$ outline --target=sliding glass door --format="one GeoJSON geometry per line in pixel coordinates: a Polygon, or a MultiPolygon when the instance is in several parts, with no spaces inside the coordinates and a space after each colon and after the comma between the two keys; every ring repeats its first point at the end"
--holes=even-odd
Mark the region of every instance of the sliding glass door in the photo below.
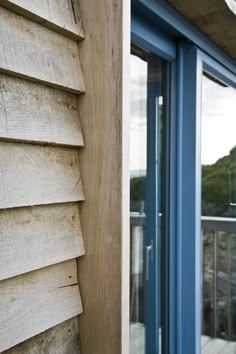
{"type": "Polygon", "coordinates": [[[236,76],[222,65],[208,56],[192,44],[183,43],[179,44],[179,92],[178,103],[180,108],[178,114],[179,133],[178,148],[178,176],[179,184],[177,192],[177,214],[178,242],[176,250],[178,259],[177,276],[178,319],[177,354],[219,354],[232,354],[236,352],[236,194],[236,118],[235,114],[236,84],[236,76]]]}
{"type": "Polygon", "coordinates": [[[235,114],[236,84],[235,63],[199,32],[171,9],[166,11],[168,4],[164,1],[140,1],[132,1],[131,36],[133,42],[131,59],[130,175],[130,240],[131,244],[130,275],[130,354],[230,354],[236,352],[236,139],[236,118],[235,114]]]}
{"type": "Polygon", "coordinates": [[[166,299],[165,258],[165,251],[167,235],[165,222],[168,211],[166,201],[168,186],[167,166],[168,162],[167,149],[168,137],[167,125],[168,118],[167,114],[168,90],[168,64],[158,56],[152,54],[137,46],[133,45],[130,59],[131,69],[131,97],[130,102],[131,108],[130,131],[130,239],[131,243],[130,284],[130,354],[156,354],[162,352],[162,327],[164,314],[162,310],[166,299]]]}
{"type": "Polygon", "coordinates": [[[201,183],[202,196],[201,203],[202,262],[202,353],[210,353],[214,348],[214,353],[225,353],[230,354],[236,352],[236,117],[235,112],[236,90],[224,82],[204,72],[202,80],[201,153],[201,168],[202,172],[201,183]]]}

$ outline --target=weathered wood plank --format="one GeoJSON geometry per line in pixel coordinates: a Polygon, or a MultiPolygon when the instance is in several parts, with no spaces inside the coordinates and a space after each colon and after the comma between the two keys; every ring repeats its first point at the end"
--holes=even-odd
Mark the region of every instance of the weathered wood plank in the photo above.
{"type": "Polygon", "coordinates": [[[84,34],[83,27],[80,15],[79,6],[79,0],[39,0],[0,0],[0,5],[43,25],[67,36],[73,39],[78,40],[84,38],[84,34]]]}
{"type": "Polygon", "coordinates": [[[3,354],[80,354],[80,340],[79,335],[78,316],[68,320],[63,323],[56,326],[26,341],[4,352],[3,354]]]}
{"type": "Polygon", "coordinates": [[[30,273],[0,282],[0,351],[5,350],[68,319],[77,315],[82,312],[82,308],[77,279],[76,261],[73,260],[52,266],[30,273]]]}
{"type": "Polygon", "coordinates": [[[84,199],[82,185],[80,175],[78,157],[78,151],[74,149],[70,149],[59,147],[40,146],[25,144],[17,144],[5,142],[0,142],[0,209],[24,206],[65,202],[79,201],[84,199]]]}
{"type": "Polygon", "coordinates": [[[76,42],[50,30],[42,26],[12,12],[4,8],[0,8],[0,41],[1,45],[0,49],[0,71],[25,78],[35,81],[39,81],[49,85],[73,92],[79,93],[84,91],[84,86],[79,57],[78,46],[76,42]]]}
{"type": "Polygon", "coordinates": [[[77,95],[64,92],[60,90],[48,87],[31,82],[6,75],[0,73],[0,139],[27,141],[78,146],[84,145],[81,129],[78,110],[78,102],[77,95]]]}
{"type": "Polygon", "coordinates": [[[84,254],[84,249],[81,231],[78,206],[77,203],[62,204],[43,206],[23,208],[0,210],[0,280],[6,279],[27,272],[78,257],[84,254]]]}

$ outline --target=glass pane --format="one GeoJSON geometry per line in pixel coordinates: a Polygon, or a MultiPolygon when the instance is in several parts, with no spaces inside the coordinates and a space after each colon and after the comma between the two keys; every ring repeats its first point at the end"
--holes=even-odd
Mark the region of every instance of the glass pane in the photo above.
{"type": "Polygon", "coordinates": [[[146,61],[135,55],[131,55],[131,63],[130,67],[131,75],[130,107],[131,111],[130,128],[130,242],[131,247],[130,252],[131,255],[130,260],[130,319],[131,323],[130,328],[130,354],[138,353],[145,354],[145,339],[144,316],[144,258],[145,236],[145,226],[146,222],[145,207],[146,196],[145,189],[145,183],[147,168],[147,93],[148,65],[146,61]]]}
{"type": "Polygon", "coordinates": [[[130,248],[130,354],[146,354],[158,344],[161,354],[161,333],[162,315],[161,310],[165,298],[162,284],[164,271],[161,265],[164,261],[162,257],[164,244],[162,240],[164,233],[164,225],[163,221],[164,207],[163,197],[166,186],[163,179],[165,159],[164,155],[165,151],[164,144],[166,140],[165,114],[164,110],[166,97],[163,93],[165,89],[166,63],[159,58],[143,51],[133,46],[133,53],[130,58],[131,66],[131,91],[130,102],[131,108],[130,133],[130,248]],[[150,334],[149,328],[156,329],[155,333],[150,334]]]}
{"type": "Polygon", "coordinates": [[[202,353],[222,353],[233,354],[236,350],[236,132],[236,119],[235,112],[236,90],[204,74],[203,79],[202,112],[202,151],[201,155],[202,171],[202,353]]]}

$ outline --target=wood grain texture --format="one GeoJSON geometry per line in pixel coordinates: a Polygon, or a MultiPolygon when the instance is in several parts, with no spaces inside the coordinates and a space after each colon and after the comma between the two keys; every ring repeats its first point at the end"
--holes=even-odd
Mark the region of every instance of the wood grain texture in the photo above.
{"type": "Polygon", "coordinates": [[[0,280],[6,279],[27,272],[78,257],[84,254],[84,249],[81,231],[78,206],[77,203],[63,204],[0,210],[0,280]]]}
{"type": "Polygon", "coordinates": [[[25,144],[17,144],[5,142],[0,142],[0,209],[24,206],[29,206],[43,204],[78,201],[83,200],[84,198],[79,168],[78,154],[77,150],[58,147],[48,147],[25,144]]]}
{"type": "Polygon", "coordinates": [[[130,36],[131,16],[131,7],[129,1],[123,1],[122,18],[122,98],[120,104],[122,107],[122,134],[122,151],[121,149],[122,161],[121,171],[122,177],[122,191],[121,195],[122,205],[121,218],[122,222],[121,239],[122,254],[121,261],[121,275],[122,279],[121,288],[121,354],[130,354],[130,315],[130,254],[130,158],[129,154],[130,136],[130,83],[128,78],[130,77],[130,46],[131,40],[130,36]]]}
{"type": "Polygon", "coordinates": [[[83,146],[84,142],[80,124],[78,109],[78,102],[76,94],[67,93],[60,90],[51,88],[31,82],[6,75],[0,73],[0,139],[25,141],[77,146],[83,146]]]}
{"type": "Polygon", "coordinates": [[[50,267],[0,282],[0,351],[5,350],[68,319],[73,317],[82,312],[82,308],[77,278],[76,260],[65,262],[50,267]]]}
{"type": "Polygon", "coordinates": [[[76,42],[61,35],[55,32],[1,7],[0,10],[0,71],[17,76],[40,82],[72,92],[79,93],[84,91],[84,85],[80,65],[78,47],[76,42]]]}
{"type": "Polygon", "coordinates": [[[84,38],[84,34],[83,27],[80,15],[79,6],[79,0],[39,0],[0,0],[0,5],[43,25],[67,36],[73,39],[78,40],[84,38]]]}
{"type": "Polygon", "coordinates": [[[80,349],[79,351],[80,343],[79,335],[78,316],[68,320],[63,323],[56,326],[26,341],[10,349],[3,352],[3,354],[80,354],[80,349]]]}
{"type": "MultiPolygon", "coordinates": [[[[80,163],[85,191],[86,199],[81,208],[81,224],[84,236],[86,256],[79,259],[79,274],[84,310],[84,314],[80,316],[81,352],[95,354],[121,354],[122,350],[121,314],[122,310],[122,269],[121,265],[122,259],[122,143],[122,63],[123,32],[122,25],[124,19],[122,14],[123,8],[123,0],[114,1],[104,0],[97,2],[90,0],[83,0],[80,2],[81,8],[81,14],[85,28],[86,40],[80,43],[80,59],[86,85],[86,95],[79,97],[81,121],[86,142],[85,147],[80,153],[80,163]],[[93,319],[99,317],[99,322],[93,319]]],[[[128,119],[127,113],[123,119],[128,119]]],[[[125,16],[129,17],[129,10],[125,16]]]]}
{"type": "Polygon", "coordinates": [[[172,5],[204,33],[214,42],[226,52],[230,56],[236,60],[236,17],[229,9],[225,1],[221,0],[202,0],[196,1],[192,0],[188,1],[178,0],[168,0],[171,5],[172,5]]]}

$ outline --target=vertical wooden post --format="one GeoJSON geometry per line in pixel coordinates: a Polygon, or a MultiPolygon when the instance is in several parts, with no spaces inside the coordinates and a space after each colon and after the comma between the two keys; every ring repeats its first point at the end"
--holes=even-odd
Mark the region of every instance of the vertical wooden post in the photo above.
{"type": "Polygon", "coordinates": [[[108,0],[81,0],[80,4],[86,38],[80,45],[80,54],[82,70],[86,84],[86,94],[79,98],[79,110],[83,117],[81,122],[85,140],[85,147],[80,154],[81,172],[84,183],[85,201],[81,208],[81,221],[84,237],[86,255],[79,264],[79,279],[83,302],[84,312],[80,319],[81,352],[85,354],[128,354],[129,292],[129,173],[128,165],[129,105],[128,97],[130,29],[128,24],[130,20],[129,1],[119,0],[114,1],[108,0]]]}

